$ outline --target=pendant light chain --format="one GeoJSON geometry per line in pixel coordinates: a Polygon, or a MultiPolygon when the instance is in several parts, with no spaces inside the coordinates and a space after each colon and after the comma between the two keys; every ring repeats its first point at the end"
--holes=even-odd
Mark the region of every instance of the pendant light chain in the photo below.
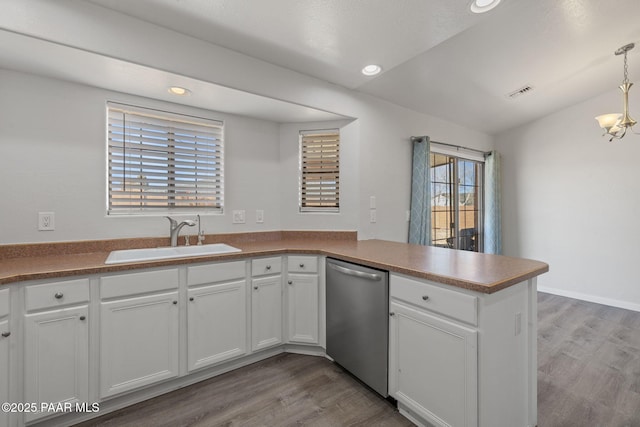
{"type": "Polygon", "coordinates": [[[628,75],[627,55],[627,51],[625,49],[624,56],[624,77],[623,84],[629,82],[628,75]]]}

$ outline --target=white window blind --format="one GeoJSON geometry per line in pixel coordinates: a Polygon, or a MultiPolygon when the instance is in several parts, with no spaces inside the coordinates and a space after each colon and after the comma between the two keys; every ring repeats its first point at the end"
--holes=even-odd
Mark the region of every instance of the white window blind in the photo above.
{"type": "Polygon", "coordinates": [[[142,213],[198,209],[213,211],[221,211],[223,207],[223,126],[222,122],[112,103],[108,103],[108,213],[142,213]]]}
{"type": "Polygon", "coordinates": [[[337,212],[339,208],[339,184],[340,180],[339,165],[340,138],[339,131],[335,130],[307,131],[300,132],[300,211],[330,211],[337,212]]]}

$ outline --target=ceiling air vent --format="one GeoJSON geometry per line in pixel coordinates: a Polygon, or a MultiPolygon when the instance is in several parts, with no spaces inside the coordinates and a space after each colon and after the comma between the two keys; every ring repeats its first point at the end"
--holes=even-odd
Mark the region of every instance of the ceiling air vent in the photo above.
{"type": "Polygon", "coordinates": [[[509,98],[515,98],[527,93],[531,92],[533,90],[533,86],[527,85],[525,86],[505,95],[509,98]]]}

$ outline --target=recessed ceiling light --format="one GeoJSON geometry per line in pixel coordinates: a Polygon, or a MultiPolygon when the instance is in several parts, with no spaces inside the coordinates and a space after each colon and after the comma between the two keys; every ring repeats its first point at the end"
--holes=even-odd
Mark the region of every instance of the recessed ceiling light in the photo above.
{"type": "Polygon", "coordinates": [[[471,11],[475,13],[484,13],[489,11],[496,7],[500,2],[502,0],[474,0],[470,6],[471,11]]]}
{"type": "Polygon", "coordinates": [[[382,67],[378,65],[373,64],[365,66],[362,70],[362,74],[366,75],[367,76],[373,76],[378,74],[382,71],[382,67]]]}
{"type": "Polygon", "coordinates": [[[190,91],[187,89],[182,87],[174,86],[173,86],[168,89],[169,93],[180,96],[185,96],[190,94],[190,91]]]}

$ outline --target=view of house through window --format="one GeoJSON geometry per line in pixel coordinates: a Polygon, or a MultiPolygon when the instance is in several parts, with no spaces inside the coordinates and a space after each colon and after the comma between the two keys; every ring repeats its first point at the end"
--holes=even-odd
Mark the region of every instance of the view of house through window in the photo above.
{"type": "Polygon", "coordinates": [[[300,174],[299,201],[300,211],[304,212],[315,211],[339,212],[340,162],[340,139],[339,130],[333,129],[330,130],[300,131],[300,174]]]}
{"type": "Polygon", "coordinates": [[[432,229],[431,233],[432,245],[436,246],[477,252],[482,251],[482,194],[483,162],[432,152],[430,152],[432,213],[431,224],[432,229]]]}
{"type": "Polygon", "coordinates": [[[223,207],[223,122],[113,103],[108,103],[108,213],[132,214],[136,213],[190,211],[195,209],[210,211],[221,211],[223,207]]]}

